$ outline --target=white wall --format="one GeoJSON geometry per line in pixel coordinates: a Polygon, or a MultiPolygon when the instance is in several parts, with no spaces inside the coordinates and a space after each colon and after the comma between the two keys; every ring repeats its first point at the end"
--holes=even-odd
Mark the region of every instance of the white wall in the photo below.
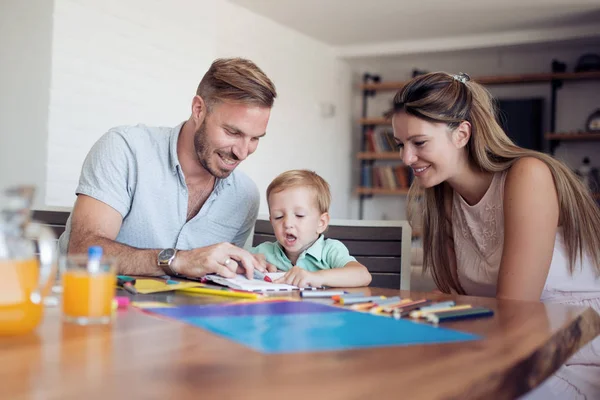
{"type": "Polygon", "coordinates": [[[288,169],[307,168],[314,170],[330,183],[333,198],[330,212],[333,218],[347,218],[351,189],[351,160],[353,156],[351,147],[350,134],[352,124],[350,108],[352,99],[350,71],[347,62],[337,60],[332,48],[228,2],[222,2],[218,13],[219,19],[217,26],[217,56],[241,56],[254,60],[275,83],[278,94],[273,110],[266,137],[262,139],[256,152],[239,167],[246,171],[257,183],[262,195],[260,213],[268,213],[264,191],[275,176],[288,169]],[[335,109],[335,115],[331,117],[321,117],[320,104],[332,105],[335,109]]]}
{"type": "Polygon", "coordinates": [[[213,59],[217,57],[241,56],[254,60],[275,82],[279,96],[275,104],[267,135],[261,142],[258,151],[241,166],[257,183],[263,195],[260,213],[267,213],[264,190],[275,175],[291,168],[312,168],[330,182],[334,198],[331,213],[334,218],[346,218],[350,188],[350,160],[352,156],[349,138],[351,93],[349,68],[345,62],[337,61],[331,48],[227,2],[200,1],[152,2],[138,0],[98,2],[93,0],[56,0],[54,23],[46,204],[54,206],[68,206],[74,202],[74,192],[84,157],[94,142],[111,126],[140,123],[172,126],[189,117],[190,102],[199,81],[213,59]],[[331,105],[336,109],[333,117],[321,117],[319,106],[331,105]]]}
{"type": "Polygon", "coordinates": [[[174,126],[189,117],[191,100],[202,73],[209,67],[214,55],[214,3],[209,0],[197,1],[175,0],[168,2],[140,0],[110,0],[101,2],[93,0],[55,0],[54,17],[52,71],[48,141],[48,158],[46,204],[53,206],[71,206],[75,199],[75,190],[82,163],[89,149],[100,136],[113,126],[143,123],[150,125],[174,126]]]}
{"type": "MultiPolygon", "coordinates": [[[[330,182],[333,195],[332,216],[337,219],[358,217],[358,201],[351,191],[358,182],[359,171],[355,156],[359,141],[360,92],[356,89],[363,71],[380,72],[385,80],[409,79],[412,68],[469,72],[475,76],[480,75],[548,71],[552,57],[567,61],[571,70],[577,57],[584,50],[573,47],[475,51],[389,59],[340,61],[330,47],[223,0],[176,0],[172,2],[132,0],[120,1],[68,0],[36,1],[36,7],[26,7],[16,0],[2,2],[0,26],[3,60],[13,58],[19,62],[1,63],[0,77],[2,86],[0,112],[0,183],[30,181],[46,189],[45,206],[71,206],[82,162],[91,145],[109,128],[117,125],[141,123],[173,126],[188,117],[190,101],[200,78],[214,58],[222,56],[241,56],[251,58],[274,80],[279,93],[268,130],[256,153],[240,166],[255,179],[262,193],[275,174],[294,168],[312,168],[330,182]],[[332,105],[336,111],[332,117],[321,116],[320,105],[332,105]],[[11,16],[18,12],[22,14],[18,19],[11,16]]],[[[558,121],[558,130],[581,127],[587,115],[598,106],[598,82],[571,83],[560,91],[558,121]]],[[[404,218],[404,201],[398,197],[379,197],[366,203],[365,218],[404,218]]],[[[493,88],[494,93],[510,96],[549,95],[548,85],[493,88]]],[[[570,144],[559,149],[558,154],[575,164],[587,150],[597,152],[597,148],[586,144],[570,144]]],[[[386,108],[393,93],[379,95],[371,102],[370,114],[377,115],[386,108]]],[[[268,212],[263,194],[261,213],[268,212]]],[[[600,51],[597,46],[586,50],[600,51]]]]}
{"type": "MultiPolygon", "coordinates": [[[[578,57],[583,53],[590,52],[600,53],[600,44],[582,46],[572,45],[552,46],[516,47],[492,50],[452,52],[387,58],[356,60],[351,62],[354,82],[353,105],[353,113],[355,121],[361,114],[361,92],[357,89],[364,72],[380,73],[383,81],[400,81],[410,79],[413,68],[430,71],[444,71],[452,73],[465,72],[473,77],[487,75],[499,75],[525,73],[550,72],[552,59],[557,59],[568,64],[568,71],[573,71],[578,57]]],[[[556,130],[561,131],[583,130],[588,116],[595,110],[600,108],[600,81],[567,82],[558,92],[556,130]]],[[[488,87],[494,96],[501,98],[514,98],[541,97],[545,98],[545,121],[544,132],[548,131],[548,124],[550,112],[550,83],[530,85],[505,85],[488,87]]],[[[400,196],[385,197],[381,196],[365,201],[365,219],[378,219],[385,217],[392,219],[405,218],[405,198],[400,196]]],[[[600,167],[600,141],[563,143],[556,151],[556,155],[574,168],[579,166],[584,155],[590,156],[593,166],[600,167]]],[[[394,92],[381,92],[369,100],[368,115],[374,117],[379,116],[390,107],[394,92]]],[[[358,152],[361,133],[358,125],[354,123],[353,148],[358,152]]],[[[353,197],[351,208],[351,217],[358,217],[358,199],[353,197]]],[[[353,168],[355,186],[359,181],[359,165],[356,161],[353,168]]]]}
{"type": "Polygon", "coordinates": [[[38,188],[35,201],[36,205],[43,204],[45,183],[46,153],[49,95],[52,18],[53,1],[49,0],[1,0],[0,5],[0,143],[0,188],[16,184],[33,184],[38,188]]]}

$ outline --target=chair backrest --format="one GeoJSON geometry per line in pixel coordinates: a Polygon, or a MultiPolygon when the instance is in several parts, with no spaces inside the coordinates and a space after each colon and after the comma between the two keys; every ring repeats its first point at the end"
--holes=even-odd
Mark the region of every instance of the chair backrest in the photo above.
{"type": "Polygon", "coordinates": [[[41,210],[33,210],[32,219],[38,222],[51,228],[54,232],[57,238],[65,231],[66,223],[68,218],[70,214],[70,211],[41,210]]]}
{"type": "MultiPolygon", "coordinates": [[[[331,220],[328,229],[325,233],[326,237],[341,241],[348,248],[351,255],[368,268],[372,276],[371,286],[406,290],[410,290],[410,268],[411,228],[407,221],[376,221],[354,220],[331,220]]],[[[255,224],[252,242],[252,247],[267,241],[275,241],[274,231],[268,220],[258,219],[255,224]]]]}

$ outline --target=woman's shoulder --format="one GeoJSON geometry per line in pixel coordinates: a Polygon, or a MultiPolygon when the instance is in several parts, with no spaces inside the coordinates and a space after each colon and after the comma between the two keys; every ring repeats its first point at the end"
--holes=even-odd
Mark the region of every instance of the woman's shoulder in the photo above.
{"type": "Polygon", "coordinates": [[[557,188],[550,167],[542,160],[532,157],[525,157],[516,161],[509,169],[506,174],[503,192],[503,204],[506,220],[506,213],[510,211],[511,215],[519,219],[523,222],[527,220],[535,214],[544,213],[549,217],[555,213],[558,219],[558,201],[557,188]]]}
{"type": "Polygon", "coordinates": [[[545,188],[554,187],[554,180],[549,166],[543,161],[537,158],[529,156],[531,157],[522,157],[513,163],[506,172],[505,191],[508,189],[519,189],[532,190],[536,188],[545,188]]]}

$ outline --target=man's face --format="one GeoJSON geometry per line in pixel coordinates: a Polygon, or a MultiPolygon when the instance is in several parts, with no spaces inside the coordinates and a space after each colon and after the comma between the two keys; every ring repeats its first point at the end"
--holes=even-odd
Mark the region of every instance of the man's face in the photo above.
{"type": "Polygon", "coordinates": [[[226,102],[219,102],[213,106],[211,111],[207,113],[199,129],[195,132],[194,139],[195,150],[199,161],[205,169],[218,178],[225,178],[245,159],[256,150],[260,138],[264,136],[270,115],[270,108],[246,104],[226,102]]]}

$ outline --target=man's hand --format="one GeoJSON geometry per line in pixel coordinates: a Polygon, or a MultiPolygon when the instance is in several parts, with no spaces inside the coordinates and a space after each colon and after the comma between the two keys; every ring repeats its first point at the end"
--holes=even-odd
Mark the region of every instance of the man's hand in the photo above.
{"type": "Polygon", "coordinates": [[[194,277],[201,277],[210,273],[216,273],[227,278],[234,278],[237,273],[245,273],[249,280],[253,278],[253,273],[255,268],[262,272],[267,272],[267,264],[264,258],[257,257],[247,251],[229,243],[220,243],[214,245],[196,249],[184,251],[179,251],[171,267],[178,274],[194,277]]]}
{"type": "Polygon", "coordinates": [[[319,287],[323,286],[323,280],[317,272],[310,272],[303,269],[297,266],[295,266],[287,272],[284,276],[274,281],[274,283],[282,283],[296,286],[301,288],[310,287],[319,287]]]}

